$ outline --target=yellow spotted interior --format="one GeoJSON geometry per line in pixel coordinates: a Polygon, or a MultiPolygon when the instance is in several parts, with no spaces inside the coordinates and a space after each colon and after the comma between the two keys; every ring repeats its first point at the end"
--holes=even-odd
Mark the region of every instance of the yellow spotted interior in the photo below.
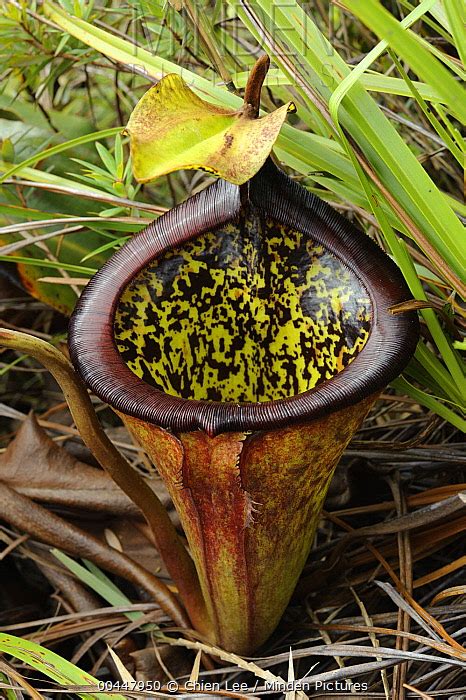
{"type": "Polygon", "coordinates": [[[219,231],[206,233],[168,252],[148,265],[121,294],[115,317],[115,338],[119,352],[133,373],[166,393],[183,398],[237,402],[249,401],[256,402],[286,398],[305,391],[332,377],[350,364],[366,343],[370,332],[371,306],[367,292],[356,276],[335,256],[298,231],[279,226],[274,222],[251,216],[237,225],[229,224],[219,231]]]}

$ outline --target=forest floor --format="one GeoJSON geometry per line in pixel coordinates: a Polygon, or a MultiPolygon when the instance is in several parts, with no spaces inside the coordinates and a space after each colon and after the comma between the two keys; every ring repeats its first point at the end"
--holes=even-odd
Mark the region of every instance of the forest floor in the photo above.
{"type": "MultiPolygon", "coordinates": [[[[95,536],[169,581],[142,519],[103,474],[78,435],[59,389],[47,373],[30,359],[12,368],[13,353],[2,353],[2,365],[11,367],[1,408],[3,426],[0,459],[2,481],[18,498],[15,524],[4,522],[0,529],[0,630],[47,646],[103,681],[118,681],[119,671],[107,648],[112,648],[134,680],[167,682],[176,679],[181,692],[190,679],[199,679],[203,693],[230,697],[233,693],[277,696],[279,684],[294,676],[310,697],[346,697],[389,698],[396,687],[401,698],[466,698],[462,636],[465,627],[464,542],[466,473],[466,445],[457,430],[437,417],[432,417],[412,399],[384,392],[346,451],[331,486],[313,550],[293,598],[275,634],[260,651],[252,664],[207,646],[213,668],[196,670],[194,645],[172,630],[168,619],[141,588],[117,576],[101,577],[101,587],[87,585],[82,568],[73,572],[41,542],[40,530],[35,534],[29,498],[42,504],[43,509],[95,536]],[[117,591],[115,600],[107,597],[112,586],[117,591]],[[288,665],[290,647],[294,663],[288,665]]],[[[36,300],[18,295],[13,286],[4,282],[0,304],[3,322],[46,338],[65,330],[65,318],[36,300]]],[[[95,406],[109,436],[138,470],[150,479],[168,509],[173,509],[167,493],[145,457],[109,409],[96,400],[95,406]]],[[[12,662],[12,669],[38,687],[52,687],[21,662],[12,662]]],[[[57,537],[55,547],[67,546],[57,537]]]]}

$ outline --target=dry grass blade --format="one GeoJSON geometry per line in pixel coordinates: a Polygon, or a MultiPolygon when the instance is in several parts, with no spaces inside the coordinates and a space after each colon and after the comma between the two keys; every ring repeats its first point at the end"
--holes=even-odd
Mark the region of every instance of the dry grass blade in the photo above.
{"type": "MultiPolygon", "coordinates": [[[[400,529],[397,533],[398,552],[400,580],[404,590],[410,595],[412,595],[412,583],[413,579],[412,568],[412,556],[411,545],[409,537],[409,531],[400,529]]],[[[407,678],[408,665],[404,663],[394,668],[393,681],[392,696],[394,700],[404,700],[405,696],[404,684],[407,678]]],[[[394,478],[389,477],[388,481],[396,504],[397,512],[399,518],[406,516],[407,511],[407,507],[403,492],[400,485],[400,476],[398,472],[394,478]]],[[[407,610],[399,606],[398,613],[397,628],[399,632],[410,633],[410,616],[407,610]]],[[[396,649],[409,650],[409,637],[402,635],[396,637],[396,649]]]]}
{"type": "MultiPolygon", "coordinates": [[[[11,632],[52,625],[52,624],[61,625],[73,624],[81,619],[92,618],[92,625],[102,625],[106,623],[101,618],[116,618],[120,620],[119,615],[123,616],[126,612],[155,612],[159,607],[153,603],[140,603],[127,606],[115,606],[100,608],[89,611],[81,611],[77,613],[71,613],[44,618],[17,624],[12,624],[0,627],[0,632],[8,631],[11,632]]],[[[121,617],[121,621],[128,619],[121,617]]]]}
{"type": "Polygon", "coordinates": [[[404,683],[404,688],[405,688],[413,692],[417,695],[424,700],[435,700],[432,696],[427,694],[416,688],[411,685],[404,683]]]}
{"type": "Polygon", "coordinates": [[[52,284],[73,284],[79,286],[85,286],[89,283],[89,278],[77,277],[70,277],[66,280],[55,277],[46,276],[38,278],[38,282],[42,282],[52,284]]]}
{"type": "Polygon", "coordinates": [[[13,680],[17,683],[19,687],[26,691],[27,694],[34,700],[45,700],[44,696],[41,695],[21,674],[8,664],[0,659],[0,669],[5,675],[13,680]]]}
{"type": "MultiPolygon", "coordinates": [[[[356,601],[366,624],[367,630],[372,644],[376,649],[380,646],[379,642],[374,632],[373,625],[364,603],[357,594],[354,588],[351,587],[350,589],[356,601]]],[[[386,670],[381,668],[381,676],[386,699],[388,700],[390,690],[386,670]]],[[[381,659],[377,659],[379,662],[381,659]]]]}
{"type": "MultiPolygon", "coordinates": [[[[447,644],[440,641],[436,641],[413,633],[396,630],[389,628],[370,625],[361,625],[355,624],[351,625],[339,624],[331,624],[327,625],[312,625],[313,628],[320,630],[329,630],[355,632],[365,632],[374,639],[376,634],[381,634],[411,640],[421,645],[430,647],[435,650],[463,661],[466,661],[466,650],[461,652],[447,644]]],[[[376,650],[379,646],[379,643],[373,645],[376,650]]]]}
{"type": "Polygon", "coordinates": [[[202,652],[200,649],[196,654],[192,669],[189,678],[190,681],[197,682],[199,679],[200,664],[201,660],[202,652]]]}
{"type": "Polygon", "coordinates": [[[435,605],[436,603],[441,601],[448,597],[457,596],[462,596],[466,594],[466,585],[459,585],[461,586],[456,586],[448,588],[444,590],[433,598],[430,605],[435,605]]]}
{"type": "Polygon", "coordinates": [[[446,565],[435,570],[426,575],[415,580],[413,586],[415,588],[419,588],[425,585],[454,572],[457,570],[466,566],[466,555],[460,557],[446,565]]]}
{"type": "Polygon", "coordinates": [[[29,539],[29,535],[23,535],[10,542],[6,548],[0,552],[0,562],[4,559],[12,552],[18,547],[29,539]]]}
{"type": "Polygon", "coordinates": [[[385,591],[399,607],[407,612],[429,635],[438,640],[442,637],[453,647],[460,651],[464,656],[464,650],[446,631],[440,623],[429,614],[418,604],[411,597],[406,591],[403,591],[406,600],[389,584],[384,582],[376,581],[377,585],[385,591]]]}
{"type": "MultiPolygon", "coordinates": [[[[326,683],[354,678],[360,679],[364,674],[371,674],[375,672],[381,672],[396,665],[401,662],[394,660],[380,660],[374,662],[360,663],[326,672],[322,673],[313,674],[311,678],[313,683],[326,683]]],[[[307,676],[303,680],[310,680],[307,676]]]]}
{"type": "MultiPolygon", "coordinates": [[[[418,494],[414,494],[407,497],[407,504],[412,507],[431,504],[462,492],[466,492],[466,482],[459,484],[452,484],[425,490],[418,494]]],[[[362,514],[380,512],[393,509],[395,506],[395,501],[382,501],[384,502],[363,506],[336,510],[331,512],[330,515],[340,516],[351,515],[358,515],[362,514]]]]}
{"type": "MultiPolygon", "coordinates": [[[[403,532],[429,525],[433,522],[450,516],[466,507],[466,492],[460,492],[455,495],[438,502],[437,501],[426,507],[414,512],[403,515],[385,522],[357,529],[353,529],[346,535],[346,539],[376,536],[403,532]]],[[[326,513],[327,517],[335,519],[334,514],[326,513]]]]}
{"type": "Polygon", "coordinates": [[[248,661],[237,655],[226,651],[215,646],[196,641],[192,641],[180,638],[172,638],[164,635],[159,638],[168,644],[203,652],[211,656],[220,658],[223,661],[231,663],[243,670],[251,672],[256,676],[270,682],[278,682],[280,685],[284,683],[283,679],[275,675],[271,672],[263,669],[259,663],[248,661]]]}
{"type": "MultiPolygon", "coordinates": [[[[443,657],[411,651],[404,651],[381,646],[376,649],[370,647],[357,645],[349,643],[334,643],[333,645],[327,646],[313,646],[306,649],[299,649],[294,651],[294,658],[297,659],[309,656],[333,656],[337,655],[350,658],[367,657],[379,657],[385,659],[391,659],[399,662],[406,661],[430,662],[436,664],[442,664],[447,663],[461,668],[466,670],[466,659],[462,650],[464,661],[459,659],[453,658],[447,660],[443,657]]],[[[255,661],[260,666],[268,666],[275,665],[284,661],[287,659],[287,654],[280,654],[255,661]]]]}
{"type": "Polygon", "coordinates": [[[295,690],[294,687],[296,683],[293,659],[293,652],[290,646],[288,665],[287,687],[294,688],[286,692],[285,696],[285,700],[307,700],[308,696],[303,692],[299,690],[295,690]]]}
{"type": "Polygon", "coordinates": [[[108,651],[119,672],[122,681],[130,684],[135,683],[135,679],[133,677],[114,650],[108,645],[108,651]]]}

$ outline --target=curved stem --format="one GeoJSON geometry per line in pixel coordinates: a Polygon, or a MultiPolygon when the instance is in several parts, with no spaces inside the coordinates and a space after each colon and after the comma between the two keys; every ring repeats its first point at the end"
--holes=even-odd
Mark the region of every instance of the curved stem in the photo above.
{"type": "Polygon", "coordinates": [[[89,559],[108,571],[116,574],[144,588],[154,599],[165,613],[178,625],[189,628],[189,621],[184,611],[175,597],[163,582],[121,552],[112,549],[96,538],[73,525],[0,482],[0,508],[4,520],[48,545],[62,549],[75,556],[89,559]]]}
{"type": "Polygon", "coordinates": [[[144,479],[136,472],[113,445],[101,427],[85,387],[71,364],[61,352],[47,342],[26,333],[0,328],[0,345],[31,355],[47,368],[60,386],[78,430],[84,442],[102,466],[119,486],[141,510],[152,530],[157,547],[164,562],[179,591],[180,595],[195,629],[208,635],[210,631],[210,625],[198,578],[193,562],[181,541],[163,505],[144,479]]]}

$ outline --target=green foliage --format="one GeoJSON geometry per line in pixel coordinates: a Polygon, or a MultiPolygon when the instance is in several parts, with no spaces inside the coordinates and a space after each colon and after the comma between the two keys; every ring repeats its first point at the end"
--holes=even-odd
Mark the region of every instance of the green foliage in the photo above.
{"type": "MultiPolygon", "coordinates": [[[[139,187],[133,184],[131,169],[131,158],[127,159],[125,164],[121,134],[116,133],[113,154],[101,142],[96,142],[96,149],[104,167],[76,158],[71,159],[84,167],[83,174],[73,174],[77,179],[87,184],[100,188],[113,195],[131,200],[135,199],[139,187]]],[[[128,213],[128,207],[118,206],[99,211],[100,217],[113,217],[128,213]]]]}
{"type": "Polygon", "coordinates": [[[263,98],[265,113],[293,99],[299,109],[278,136],[275,152],[285,168],[310,189],[354,217],[383,245],[401,268],[415,298],[431,302],[434,308],[422,310],[423,338],[415,358],[395,387],[459,427],[466,394],[460,330],[464,325],[459,302],[465,294],[466,237],[458,214],[466,215],[461,198],[460,161],[465,153],[460,131],[465,101],[460,79],[465,52],[459,5],[455,0],[388,3],[345,0],[345,9],[328,4],[263,1],[200,3],[197,16],[160,0],[134,0],[118,7],[103,0],[2,4],[0,70],[4,78],[0,94],[1,155],[0,220],[9,229],[1,234],[0,243],[25,242],[25,246],[8,255],[22,256],[21,273],[33,293],[69,313],[80,288],[37,281],[51,275],[88,277],[127,236],[144,225],[143,211],[152,216],[184,198],[199,183],[198,175],[175,174],[142,188],[131,179],[127,142],[120,134],[139,98],[155,80],[170,72],[179,74],[199,96],[229,111],[239,110],[243,100],[224,86],[230,80],[241,89],[259,50],[268,52],[274,65],[267,78],[263,98]],[[64,235],[62,222],[52,226],[53,219],[80,218],[81,230],[64,235]],[[55,230],[58,236],[44,239],[44,234],[55,230]],[[32,225],[27,232],[20,226],[26,221],[32,225]],[[328,17],[318,10],[328,6],[328,17]]]}
{"type": "MultiPolygon", "coordinates": [[[[0,633],[0,652],[19,660],[53,680],[61,686],[75,685],[82,686],[97,686],[97,680],[92,676],[57,654],[38,644],[9,634],[0,633]]],[[[81,692],[76,694],[84,700],[104,700],[108,697],[106,693],[92,692],[81,692]]],[[[123,695],[111,694],[115,700],[124,700],[123,695]]]]}
{"type": "MultiPolygon", "coordinates": [[[[81,581],[107,601],[111,605],[119,607],[130,606],[131,602],[109,578],[94,564],[88,560],[84,560],[85,567],[64,553],[56,549],[51,549],[52,554],[65,566],[81,581]]],[[[143,614],[139,612],[129,612],[125,614],[129,620],[138,620],[143,614]]]]}

